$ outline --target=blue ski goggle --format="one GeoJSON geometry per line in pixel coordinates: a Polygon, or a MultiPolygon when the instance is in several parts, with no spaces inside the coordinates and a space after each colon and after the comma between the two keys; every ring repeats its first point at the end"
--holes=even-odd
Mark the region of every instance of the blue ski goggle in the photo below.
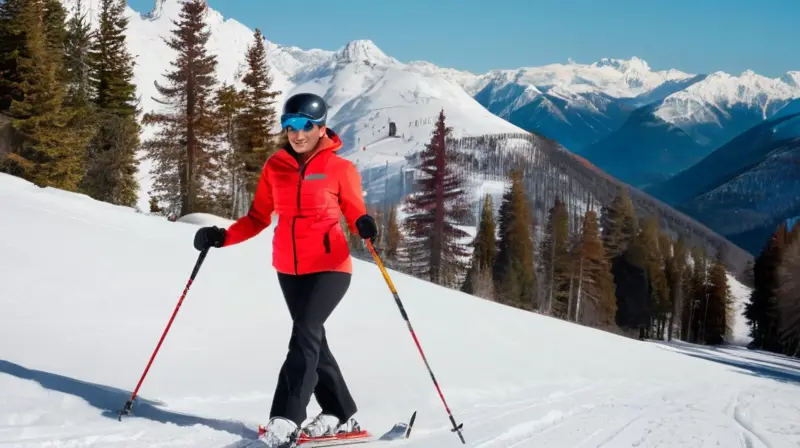
{"type": "Polygon", "coordinates": [[[324,125],[324,120],[314,120],[304,115],[298,114],[283,114],[281,117],[281,128],[290,131],[302,130],[306,132],[313,130],[314,124],[320,126],[324,125]]]}

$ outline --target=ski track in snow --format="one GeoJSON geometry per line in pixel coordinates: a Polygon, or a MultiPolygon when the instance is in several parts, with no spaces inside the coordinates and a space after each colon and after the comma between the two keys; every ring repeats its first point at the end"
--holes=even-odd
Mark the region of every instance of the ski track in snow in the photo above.
{"type": "MultiPolygon", "coordinates": [[[[172,312],[198,254],[190,245],[199,222],[225,223],[222,219],[197,215],[176,223],[51,189],[39,189],[19,179],[0,174],[0,234],[11,236],[0,240],[0,448],[81,447],[241,447],[267,419],[276,374],[283,359],[291,325],[270,262],[271,228],[247,243],[209,253],[144,383],[131,415],[118,422],[115,413],[129,397],[172,312]]],[[[642,342],[491,303],[392,272],[392,278],[454,416],[463,425],[467,446],[483,448],[518,447],[708,447],[797,448],[800,444],[800,360],[733,347],[715,349],[682,343],[642,342]]],[[[360,407],[357,416],[364,427],[379,434],[418,411],[411,438],[391,446],[448,448],[463,446],[452,430],[447,415],[382,277],[374,265],[355,260],[353,285],[327,326],[332,347],[360,407]]],[[[319,410],[312,400],[309,418],[319,410]]]]}

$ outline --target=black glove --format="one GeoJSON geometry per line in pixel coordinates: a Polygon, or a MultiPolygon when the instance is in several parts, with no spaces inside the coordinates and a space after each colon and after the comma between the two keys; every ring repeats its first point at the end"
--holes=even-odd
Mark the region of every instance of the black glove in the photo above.
{"type": "Polygon", "coordinates": [[[211,247],[222,247],[225,241],[226,232],[225,229],[214,226],[212,227],[204,227],[199,229],[196,233],[194,240],[194,247],[199,251],[201,251],[211,247]]]}
{"type": "Polygon", "coordinates": [[[361,238],[366,239],[370,239],[374,244],[375,237],[377,236],[378,230],[377,226],[375,222],[374,218],[367,214],[365,214],[358,218],[355,224],[361,238]]]}

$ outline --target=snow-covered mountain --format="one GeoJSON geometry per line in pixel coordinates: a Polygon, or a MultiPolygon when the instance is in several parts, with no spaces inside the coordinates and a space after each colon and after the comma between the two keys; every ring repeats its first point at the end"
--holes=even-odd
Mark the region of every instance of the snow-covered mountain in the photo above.
{"type": "Polygon", "coordinates": [[[696,81],[696,76],[675,69],[654,71],[647,62],[637,57],[628,60],[607,58],[588,64],[582,64],[571,61],[565,64],[556,63],[538,67],[526,67],[513,70],[495,70],[480,75],[437,67],[431,63],[417,61],[409,64],[420,70],[436,74],[460,85],[490,111],[518,126],[556,140],[574,152],[580,152],[583,147],[617,130],[635,107],[657,100],[696,81]]]}
{"type": "MultiPolygon", "coordinates": [[[[270,262],[273,225],[245,244],[210,250],[144,380],[130,415],[117,422],[116,413],[130,397],[198,258],[191,241],[198,225],[231,223],[215,217],[190,215],[176,223],[52,188],[42,189],[20,179],[0,173],[0,231],[15,238],[0,238],[0,403],[0,445],[31,448],[63,446],[140,448],[157,446],[240,447],[254,438],[256,425],[267,421],[275,382],[292,325],[270,262]]],[[[693,446],[699,441],[720,446],[796,446],[800,437],[792,427],[800,418],[800,366],[796,360],[733,346],[712,348],[680,343],[644,342],[498,304],[391,271],[390,275],[456,422],[463,423],[466,446],[451,432],[448,417],[381,273],[375,265],[355,259],[353,281],[345,298],[326,324],[327,336],[359,407],[356,417],[365,428],[379,433],[418,410],[412,435],[402,446],[422,448],[474,447],[693,446]]],[[[729,277],[738,307],[733,342],[748,343],[740,308],[750,291],[729,277]]],[[[308,414],[313,417],[320,408],[313,399],[308,414]]]]}
{"type": "Polygon", "coordinates": [[[798,110],[800,87],[796,82],[798,72],[791,72],[779,78],[767,78],[748,70],[738,76],[715,72],[681,90],[671,93],[661,100],[636,110],[617,131],[584,149],[581,154],[604,170],[626,182],[642,187],[659,182],[691,166],[741,133],[768,119],[798,110]]]}
{"type": "MultiPolygon", "coordinates": [[[[455,136],[524,131],[488,111],[459,86],[433,73],[425,73],[384,54],[373,42],[366,40],[353,41],[335,51],[281,46],[267,40],[268,56],[273,78],[273,89],[282,91],[277,102],[298,91],[312,91],[323,96],[330,105],[329,123],[344,138],[345,148],[342,152],[363,169],[376,164],[384,165],[388,162],[402,165],[405,155],[421,148],[429,139],[437,115],[443,109],[455,136]],[[376,159],[369,150],[378,142],[383,153],[376,159]],[[389,139],[390,122],[395,124],[396,136],[389,139]]],[[[151,98],[157,94],[153,82],[162,80],[175,54],[163,41],[171,32],[180,10],[180,0],[156,0],[154,9],[143,15],[128,8],[129,28],[126,36],[129,50],[136,58],[135,79],[143,111],[153,110],[158,106],[151,98]]],[[[238,78],[243,68],[246,50],[253,40],[253,30],[209,8],[206,20],[210,34],[209,50],[218,60],[217,73],[220,81],[239,85],[238,78]]],[[[150,185],[149,162],[141,163],[139,207],[146,208],[150,185]]],[[[84,12],[96,23],[99,0],[85,2],[84,12]]],[[[75,0],[61,0],[69,12],[73,11],[75,0]]],[[[154,131],[146,129],[144,139],[154,131]]]]}

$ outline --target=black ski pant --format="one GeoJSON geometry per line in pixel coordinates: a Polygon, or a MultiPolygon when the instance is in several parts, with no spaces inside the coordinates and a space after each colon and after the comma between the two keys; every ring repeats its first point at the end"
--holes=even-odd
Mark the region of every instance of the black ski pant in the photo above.
{"type": "Polygon", "coordinates": [[[328,345],[324,327],[324,323],[344,296],[350,284],[351,274],[343,272],[322,272],[302,275],[277,274],[293,323],[287,356],[280,371],[271,409],[270,417],[280,416],[292,420],[299,426],[306,418],[308,405],[313,394],[324,413],[333,414],[344,422],[357,412],[357,408],[345,382],[341,371],[328,345]]]}

